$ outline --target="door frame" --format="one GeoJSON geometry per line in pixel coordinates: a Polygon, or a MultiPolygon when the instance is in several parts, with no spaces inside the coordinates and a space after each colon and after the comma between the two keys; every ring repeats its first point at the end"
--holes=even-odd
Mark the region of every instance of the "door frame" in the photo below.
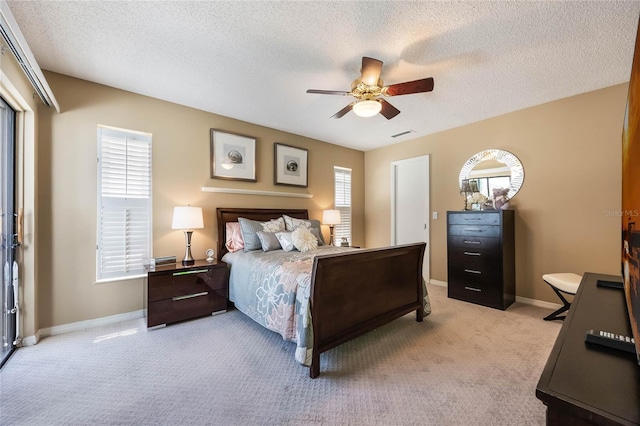
{"type": "Polygon", "coordinates": [[[430,219],[429,215],[430,209],[430,154],[400,160],[392,161],[390,165],[391,193],[390,192],[391,215],[390,226],[391,224],[391,237],[390,239],[391,245],[396,245],[396,186],[397,176],[396,172],[398,167],[408,163],[420,161],[424,163],[426,171],[425,193],[425,240],[426,244],[425,253],[423,264],[423,277],[428,284],[430,280],[430,219]]]}

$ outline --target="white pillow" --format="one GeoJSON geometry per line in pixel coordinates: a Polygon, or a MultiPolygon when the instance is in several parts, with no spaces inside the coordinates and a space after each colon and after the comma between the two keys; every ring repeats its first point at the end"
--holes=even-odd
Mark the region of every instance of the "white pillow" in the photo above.
{"type": "Polygon", "coordinates": [[[318,240],[305,226],[300,226],[291,233],[291,239],[295,247],[301,252],[305,252],[310,250],[314,250],[318,248],[318,240]]]}
{"type": "Polygon", "coordinates": [[[283,250],[287,252],[291,251],[295,248],[291,237],[291,232],[276,232],[275,235],[281,246],[283,250]]]}

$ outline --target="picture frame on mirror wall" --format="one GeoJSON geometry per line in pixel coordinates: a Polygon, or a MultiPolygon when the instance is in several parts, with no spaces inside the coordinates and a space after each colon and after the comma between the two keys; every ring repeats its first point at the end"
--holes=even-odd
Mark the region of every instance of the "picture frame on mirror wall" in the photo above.
{"type": "Polygon", "coordinates": [[[274,145],[274,185],[282,185],[302,187],[308,187],[308,150],[275,142],[274,145]]]}
{"type": "Polygon", "coordinates": [[[223,131],[211,128],[210,133],[210,178],[244,181],[257,182],[256,165],[256,139],[250,136],[223,131]]]}

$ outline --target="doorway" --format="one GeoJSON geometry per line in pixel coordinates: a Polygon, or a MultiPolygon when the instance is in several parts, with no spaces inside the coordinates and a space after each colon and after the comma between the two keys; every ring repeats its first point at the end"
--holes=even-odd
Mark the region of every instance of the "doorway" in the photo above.
{"type": "Polygon", "coordinates": [[[396,245],[423,242],[427,243],[423,264],[423,277],[428,284],[430,278],[429,217],[429,155],[391,162],[391,244],[396,245]]]}

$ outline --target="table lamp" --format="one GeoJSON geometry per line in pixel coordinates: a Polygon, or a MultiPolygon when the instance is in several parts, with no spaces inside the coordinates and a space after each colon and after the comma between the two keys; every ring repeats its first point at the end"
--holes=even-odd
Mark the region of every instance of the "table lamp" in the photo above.
{"type": "Polygon", "coordinates": [[[333,233],[334,225],[341,223],[340,214],[340,210],[324,210],[323,213],[323,221],[322,219],[323,224],[328,225],[330,229],[330,236],[329,245],[333,244],[333,233]]]}
{"type": "Polygon", "coordinates": [[[197,229],[204,228],[203,222],[202,207],[180,206],[174,208],[172,224],[172,229],[180,229],[184,231],[186,243],[185,257],[182,261],[182,265],[193,265],[195,262],[191,254],[191,237],[193,232],[192,229],[197,229]]]}

